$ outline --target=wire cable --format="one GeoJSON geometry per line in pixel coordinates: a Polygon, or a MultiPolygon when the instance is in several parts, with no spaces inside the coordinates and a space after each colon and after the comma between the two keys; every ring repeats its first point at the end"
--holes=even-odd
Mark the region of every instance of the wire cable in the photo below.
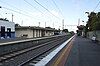
{"type": "Polygon", "coordinates": [[[3,15],[1,13],[0,15],[3,17],[3,15]]]}
{"type": "Polygon", "coordinates": [[[43,12],[38,9],[28,2],[29,1],[24,0],[24,2],[25,2],[31,6],[32,7],[33,7],[38,11],[43,14],[45,14],[43,12]]]}
{"type": "Polygon", "coordinates": [[[56,16],[52,13],[45,7],[37,1],[35,0],[34,0],[35,2],[47,11],[52,15],[57,18],[60,19],[60,18],[56,16]]]}
{"type": "Polygon", "coordinates": [[[1,7],[7,10],[9,10],[15,12],[19,14],[21,14],[28,17],[33,18],[33,17],[20,12],[16,11],[15,10],[4,7],[1,7]]]}
{"type": "Polygon", "coordinates": [[[0,0],[0,2],[6,4],[9,6],[15,9],[19,10],[19,11],[16,11],[12,9],[10,9],[6,7],[3,7],[1,6],[1,8],[7,9],[6,10],[9,10],[28,17],[27,17],[34,18],[28,14],[28,12],[24,11],[14,6],[13,6],[7,3],[0,0]],[[21,13],[21,12],[24,12],[24,13],[21,13]],[[20,13],[19,11],[21,11],[20,13]],[[25,15],[24,13],[26,13],[25,15]],[[28,15],[27,14],[28,14],[28,15]]]}
{"type": "Polygon", "coordinates": [[[100,3],[100,1],[99,1],[93,11],[94,12],[96,10],[100,3]]]}
{"type": "Polygon", "coordinates": [[[40,10],[32,5],[32,4],[25,0],[23,1],[26,3],[37,10],[37,11],[41,13],[42,17],[44,17],[44,18],[49,16],[46,16],[46,13],[44,13],[40,10]]]}
{"type": "Polygon", "coordinates": [[[16,7],[11,5],[11,4],[6,3],[8,2],[4,2],[0,0],[0,2],[6,4],[12,8],[16,9],[23,12],[27,13],[29,12],[26,12],[16,7]]]}
{"type": "Polygon", "coordinates": [[[54,0],[52,0],[52,1],[61,14],[63,18],[64,18],[64,17],[60,9],[54,0]]]}

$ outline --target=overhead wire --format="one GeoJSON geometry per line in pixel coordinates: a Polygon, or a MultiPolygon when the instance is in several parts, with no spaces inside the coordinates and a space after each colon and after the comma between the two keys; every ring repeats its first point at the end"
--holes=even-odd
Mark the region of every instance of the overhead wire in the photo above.
{"type": "Polygon", "coordinates": [[[52,0],[52,1],[56,7],[59,11],[63,18],[64,18],[64,17],[60,9],[54,0],[52,0]]]}
{"type": "Polygon", "coordinates": [[[58,19],[60,19],[60,18],[56,16],[52,13],[50,12],[52,11],[50,11],[45,7],[36,0],[33,1],[35,2],[47,11],[52,15],[58,19]]]}
{"type": "MultiPolygon", "coordinates": [[[[18,8],[17,8],[15,6],[10,5],[10,4],[6,3],[7,5],[11,7],[14,8],[14,9],[11,9],[11,8],[7,8],[7,7],[1,7],[7,10],[13,11],[14,12],[31,18],[34,18],[28,14],[27,14],[28,13],[18,8]],[[24,13],[22,13],[18,11],[19,10],[21,11],[24,12],[24,13]],[[14,9],[17,9],[17,10],[14,10],[14,9]],[[24,14],[25,13],[25,14],[24,14]]],[[[50,10],[43,6],[42,4],[39,3],[38,1],[34,0],[36,4],[36,3],[45,9],[45,10],[48,11],[50,14],[59,19],[61,19],[53,14],[51,11],[49,11],[50,10]]],[[[33,7],[43,15],[45,15],[43,12],[35,7],[30,3],[28,1],[24,0],[26,3],[33,7]]],[[[2,1],[1,2],[5,3],[5,2],[2,1]]]]}
{"type": "Polygon", "coordinates": [[[55,10],[56,11],[56,8],[55,8],[53,3],[50,3],[51,1],[46,0],[45,3],[43,3],[46,6],[47,9],[49,7],[49,8],[52,8],[52,10],[55,10]],[[46,4],[45,3],[46,3],[46,4]],[[53,8],[52,7],[53,7],[53,8]]]}
{"type": "Polygon", "coordinates": [[[94,12],[96,10],[100,3],[100,0],[99,1],[93,11],[94,12]]]}
{"type": "MultiPolygon", "coordinates": [[[[24,11],[23,10],[11,5],[11,4],[6,3],[8,2],[0,1],[2,3],[6,4],[12,8],[16,9],[22,12],[26,13],[25,15],[24,13],[24,15],[28,16],[26,15],[27,14],[28,14],[29,18],[31,16],[29,16],[28,12],[24,11]]],[[[34,9],[40,12],[42,16],[46,15],[41,11],[28,2],[29,1],[24,0],[24,2],[25,2],[32,7],[34,7],[34,9]]],[[[19,13],[21,12],[16,12],[19,13]]]]}
{"type": "Polygon", "coordinates": [[[12,4],[9,4],[6,2],[0,0],[0,2],[6,4],[12,8],[16,9],[23,12],[28,13],[28,12],[22,10],[16,7],[11,5],[12,4]]]}
{"type": "Polygon", "coordinates": [[[3,17],[3,15],[1,13],[0,15],[3,17]]]}
{"type": "MultiPolygon", "coordinates": [[[[1,3],[7,4],[9,7],[19,10],[19,11],[15,11],[15,10],[4,7],[6,9],[18,13],[25,16],[30,17],[30,18],[33,18],[33,16],[32,15],[30,16],[28,12],[24,11],[23,10],[11,5],[11,4],[9,4],[6,2],[0,0],[1,3]],[[23,12],[25,12],[23,13],[23,12]],[[22,13],[21,13],[22,12],[22,13]],[[25,14],[24,13],[25,13],[25,14]]],[[[40,12],[40,10],[34,7],[37,10],[40,12]]],[[[43,12],[41,12],[43,14],[43,12]]],[[[30,5],[32,5],[30,4],[30,5]]],[[[28,3],[29,4],[29,3],[28,3]]]]}
{"type": "MultiPolygon", "coordinates": [[[[4,16],[0,13],[0,14],[2,17],[4,16]]],[[[1,9],[1,5],[0,7],[1,9]]]]}
{"type": "MultiPolygon", "coordinates": [[[[38,9],[28,2],[29,1],[24,0],[26,3],[33,7],[38,11],[44,15],[45,15],[43,12],[38,9]]],[[[41,4],[35,0],[33,0],[45,9],[51,14],[57,18],[59,18],[53,14],[46,8],[41,4]]],[[[13,6],[5,2],[1,1],[0,2],[5,3],[9,6],[17,9],[18,10],[22,11],[26,13],[28,13],[24,11],[13,6]]],[[[17,13],[21,13],[19,12],[17,11],[17,13]]],[[[13,11],[14,11],[14,10],[13,9],[13,11]]],[[[25,14],[24,13],[24,15],[25,15],[25,14]]]]}
{"type": "MultiPolygon", "coordinates": [[[[52,10],[54,10],[56,12],[56,9],[53,6],[55,4],[51,3],[52,2],[47,0],[45,2],[42,3],[46,6],[46,8],[52,8],[52,10]],[[49,5],[49,6],[48,6],[49,5]],[[52,7],[53,7],[53,8],[52,7]]],[[[51,17],[50,16],[48,16],[49,17],[49,20],[47,21],[52,22],[52,26],[54,25],[55,19],[54,18],[52,18],[52,16],[51,17]]],[[[49,26],[51,26],[50,24],[49,26]]]]}
{"type": "Polygon", "coordinates": [[[5,7],[1,7],[7,10],[9,10],[22,15],[32,18],[34,18],[32,16],[19,12],[12,9],[5,7]]]}
{"type": "Polygon", "coordinates": [[[29,5],[34,8],[41,13],[44,14],[44,13],[35,7],[30,3],[28,1],[24,0],[24,2],[25,2],[29,5]]]}
{"type": "Polygon", "coordinates": [[[44,13],[40,10],[34,6],[29,2],[25,0],[23,1],[32,7],[36,9],[34,10],[36,10],[41,13],[43,19],[44,17],[44,19],[49,16],[46,16],[46,13],[44,13]]]}

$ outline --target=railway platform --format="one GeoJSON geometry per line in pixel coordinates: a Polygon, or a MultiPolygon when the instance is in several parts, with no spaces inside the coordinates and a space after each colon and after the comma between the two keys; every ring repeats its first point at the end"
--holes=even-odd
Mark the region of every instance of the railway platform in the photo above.
{"type": "Polygon", "coordinates": [[[100,66],[100,44],[94,43],[89,39],[81,37],[82,36],[75,36],[68,44],[66,47],[65,46],[63,50],[61,50],[61,51],[55,58],[55,60],[54,58],[52,63],[51,61],[48,65],[47,63],[47,66],[100,66]]]}
{"type": "Polygon", "coordinates": [[[8,39],[0,39],[0,43],[4,43],[17,41],[21,40],[25,40],[29,38],[10,38],[8,39]]]}
{"type": "Polygon", "coordinates": [[[0,55],[1,53],[0,61],[0,63],[1,61],[0,66],[9,66],[7,65],[12,66],[10,65],[15,66],[31,66],[29,65],[34,66],[34,65],[37,66],[100,66],[100,45],[99,43],[95,43],[90,40],[91,39],[80,37],[82,36],[75,36],[75,35],[71,37],[70,35],[69,37],[64,35],[63,36],[59,36],[51,37],[53,39],[51,40],[49,36],[48,39],[45,37],[44,38],[30,39],[23,41],[25,40],[11,42],[5,43],[1,43],[1,46],[0,50],[1,48],[0,55]],[[51,52],[46,52],[49,51],[50,49],[50,51],[51,52]],[[8,52],[13,51],[10,53],[8,52]],[[44,54],[44,53],[48,53],[46,54],[44,54]],[[59,41],[62,40],[64,41],[59,41]],[[20,49],[21,51],[18,50],[20,49]],[[51,51],[50,48],[51,49],[52,49],[51,51]],[[42,56],[42,52],[43,54],[42,56]],[[59,38],[56,38],[57,37],[59,38]],[[38,41],[40,42],[37,42],[38,41]],[[38,44],[40,45],[37,45],[38,44]],[[56,48],[53,48],[54,47],[56,48]],[[5,49],[6,48],[8,49],[5,49]],[[23,48],[25,49],[22,49],[23,48]],[[3,55],[4,54],[6,55],[3,55]]]}

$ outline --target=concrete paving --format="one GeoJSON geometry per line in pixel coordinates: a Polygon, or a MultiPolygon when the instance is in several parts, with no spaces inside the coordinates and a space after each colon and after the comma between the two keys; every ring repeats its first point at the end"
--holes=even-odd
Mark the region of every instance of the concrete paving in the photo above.
{"type": "Polygon", "coordinates": [[[75,40],[73,42],[73,46],[68,57],[64,66],[100,66],[100,44],[98,43],[93,43],[90,39],[84,38],[80,36],[76,36],[75,40]]]}
{"type": "Polygon", "coordinates": [[[16,41],[28,39],[29,38],[10,38],[8,39],[0,39],[0,43],[3,43],[16,41]]]}

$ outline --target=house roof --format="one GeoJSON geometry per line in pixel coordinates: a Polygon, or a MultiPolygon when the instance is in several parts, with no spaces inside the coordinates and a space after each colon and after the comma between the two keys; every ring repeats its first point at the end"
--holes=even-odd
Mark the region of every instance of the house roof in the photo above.
{"type": "Polygon", "coordinates": [[[48,31],[57,30],[54,28],[46,27],[46,28],[34,26],[19,26],[15,27],[16,31],[18,29],[30,29],[34,30],[32,29],[41,30],[50,30],[48,31]]]}

